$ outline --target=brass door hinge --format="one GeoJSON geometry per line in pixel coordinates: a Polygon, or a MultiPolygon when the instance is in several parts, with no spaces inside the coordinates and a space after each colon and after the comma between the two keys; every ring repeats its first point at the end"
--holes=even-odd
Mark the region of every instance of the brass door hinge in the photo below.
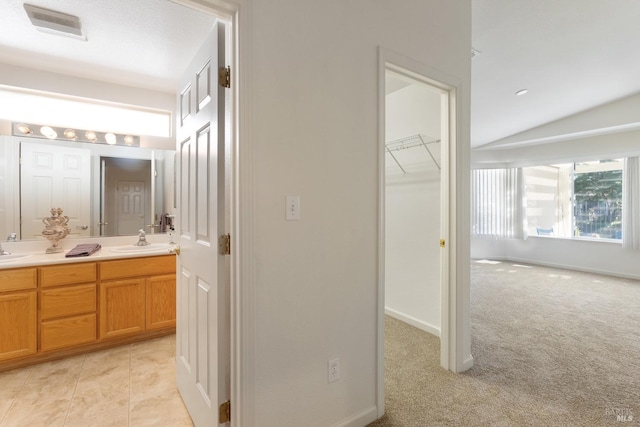
{"type": "Polygon", "coordinates": [[[445,239],[440,239],[440,247],[444,248],[445,246],[445,239]]]}
{"type": "Polygon", "coordinates": [[[219,423],[221,424],[226,423],[230,421],[231,412],[230,405],[230,401],[226,401],[219,406],[219,423]]]}
{"type": "Polygon", "coordinates": [[[227,67],[219,67],[219,72],[218,76],[219,80],[219,85],[226,88],[230,88],[231,87],[230,76],[230,68],[229,66],[227,67]]]}
{"type": "Polygon", "coordinates": [[[219,254],[222,255],[230,255],[231,253],[231,241],[230,234],[226,234],[219,236],[219,254]]]}

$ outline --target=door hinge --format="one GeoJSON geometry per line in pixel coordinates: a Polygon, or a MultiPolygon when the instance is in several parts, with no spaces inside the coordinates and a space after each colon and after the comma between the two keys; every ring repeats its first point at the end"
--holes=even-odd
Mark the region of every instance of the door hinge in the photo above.
{"type": "Polygon", "coordinates": [[[230,405],[230,401],[226,401],[219,406],[219,423],[221,424],[226,423],[230,421],[231,412],[230,405]]]}
{"type": "Polygon", "coordinates": [[[231,239],[230,234],[226,234],[219,236],[219,254],[222,255],[230,255],[231,253],[231,239]]]}
{"type": "Polygon", "coordinates": [[[230,68],[229,66],[227,67],[219,67],[219,72],[218,76],[219,80],[219,85],[226,88],[230,88],[231,87],[230,76],[230,68]]]}
{"type": "Polygon", "coordinates": [[[440,247],[444,248],[446,243],[445,244],[445,239],[440,239],[440,247]]]}

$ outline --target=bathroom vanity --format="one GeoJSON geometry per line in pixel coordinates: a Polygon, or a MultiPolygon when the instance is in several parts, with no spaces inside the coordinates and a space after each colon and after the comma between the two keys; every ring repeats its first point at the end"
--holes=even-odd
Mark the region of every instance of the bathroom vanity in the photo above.
{"type": "Polygon", "coordinates": [[[44,361],[174,333],[176,314],[176,272],[175,255],[166,250],[131,254],[114,252],[104,247],[92,256],[77,258],[65,258],[64,254],[46,255],[32,255],[0,264],[0,371],[44,361]]]}

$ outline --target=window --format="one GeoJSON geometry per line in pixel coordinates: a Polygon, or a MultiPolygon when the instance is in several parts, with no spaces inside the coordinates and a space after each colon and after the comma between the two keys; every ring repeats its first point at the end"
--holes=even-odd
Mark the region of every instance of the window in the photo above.
{"type": "Polygon", "coordinates": [[[549,165],[523,168],[525,186],[527,230],[530,235],[540,235],[562,237],[584,237],[602,239],[621,239],[622,199],[622,181],[623,159],[608,159],[598,161],[549,165]]]}

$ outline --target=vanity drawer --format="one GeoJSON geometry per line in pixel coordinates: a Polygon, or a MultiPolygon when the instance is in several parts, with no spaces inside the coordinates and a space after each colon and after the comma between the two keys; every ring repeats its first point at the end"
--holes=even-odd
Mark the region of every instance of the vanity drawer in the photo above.
{"type": "Polygon", "coordinates": [[[132,277],[147,276],[161,274],[174,274],[176,269],[175,260],[175,255],[165,255],[161,256],[138,258],[134,258],[102,262],[100,263],[100,274],[101,280],[115,279],[132,277]]]}
{"type": "Polygon", "coordinates": [[[91,262],[87,263],[83,263],[66,265],[60,265],[44,267],[40,268],[40,282],[42,287],[48,287],[69,284],[95,282],[96,280],[96,264],[91,262]]]}
{"type": "Polygon", "coordinates": [[[73,315],[90,312],[95,312],[96,308],[96,284],[88,284],[59,288],[49,289],[41,291],[41,319],[44,320],[53,318],[73,315]]]}
{"type": "Polygon", "coordinates": [[[5,292],[18,290],[33,289],[37,286],[37,268],[25,268],[23,269],[14,269],[0,270],[0,292],[5,292]]]}
{"type": "Polygon", "coordinates": [[[86,315],[44,322],[41,325],[41,333],[40,350],[45,351],[87,343],[96,341],[96,313],[86,315]]]}

